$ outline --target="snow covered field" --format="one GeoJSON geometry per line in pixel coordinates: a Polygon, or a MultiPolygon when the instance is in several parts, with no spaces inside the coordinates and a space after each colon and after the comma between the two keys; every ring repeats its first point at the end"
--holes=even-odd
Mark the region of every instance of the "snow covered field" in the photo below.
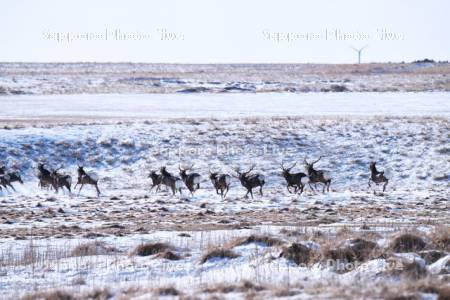
{"type": "Polygon", "coordinates": [[[256,297],[329,298],[376,298],[407,293],[434,300],[448,282],[450,259],[450,208],[449,204],[450,136],[450,93],[317,93],[313,94],[230,94],[7,96],[0,97],[0,162],[21,171],[25,184],[15,186],[17,191],[0,191],[0,298],[12,298],[37,291],[60,289],[69,294],[78,295],[105,288],[97,297],[110,295],[148,298],[157,295],[194,295],[205,298],[215,295],[226,298],[256,297]],[[100,174],[101,197],[96,199],[93,187],[85,187],[80,195],[40,190],[37,185],[36,166],[40,160],[52,168],[62,167],[75,180],[77,163],[100,174]],[[302,196],[287,193],[279,164],[297,162],[296,171],[304,171],[303,159],[313,160],[323,156],[317,167],[332,172],[331,192],[323,194],[307,189],[302,196]],[[183,196],[149,190],[148,172],[167,164],[170,172],[177,173],[179,163],[195,163],[194,170],[202,175],[201,189],[192,197],[184,190],[183,196]],[[208,170],[214,167],[232,175],[234,167],[248,168],[253,162],[266,179],[263,197],[256,193],[254,199],[243,199],[245,191],[234,177],[228,198],[222,200],[214,192],[208,177],[208,170]],[[369,162],[375,159],[390,179],[386,194],[379,187],[368,190],[369,162]],[[410,237],[406,246],[395,239],[403,233],[411,233],[425,244],[410,237]],[[350,268],[343,270],[326,264],[328,260],[348,263],[350,268]],[[201,260],[215,249],[229,257],[201,260]],[[142,256],[134,248],[147,243],[150,254],[142,256]],[[353,247],[355,237],[374,244],[353,247]],[[330,251],[349,249],[350,255],[330,251]],[[239,241],[254,236],[246,242],[239,241]]]}

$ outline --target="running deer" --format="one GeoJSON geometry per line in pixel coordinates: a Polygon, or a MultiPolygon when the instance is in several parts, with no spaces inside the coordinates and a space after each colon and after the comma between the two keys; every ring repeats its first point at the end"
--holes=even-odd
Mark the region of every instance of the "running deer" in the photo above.
{"type": "Polygon", "coordinates": [[[216,191],[216,194],[219,194],[219,190],[222,198],[223,199],[225,198],[229,190],[230,185],[231,181],[231,176],[226,174],[220,174],[217,172],[211,172],[211,170],[209,170],[210,176],[209,176],[212,183],[216,191]]]}
{"type": "Polygon", "coordinates": [[[180,194],[182,194],[182,186],[183,182],[182,179],[173,175],[166,170],[166,167],[161,167],[160,172],[161,172],[162,180],[162,184],[171,189],[174,196],[175,195],[177,190],[180,194]]]}
{"type": "Polygon", "coordinates": [[[160,184],[161,186],[163,176],[161,174],[157,174],[156,172],[152,170],[149,174],[149,176],[147,177],[151,178],[152,181],[150,191],[152,191],[155,186],[156,188],[156,192],[160,191],[160,184]]]}
{"type": "Polygon", "coordinates": [[[385,171],[378,171],[376,167],[376,162],[372,162],[371,161],[370,166],[371,175],[368,182],[369,189],[371,186],[371,181],[378,185],[381,183],[384,183],[383,188],[383,192],[385,192],[386,187],[389,181],[388,178],[385,177],[384,172],[385,171]]]}
{"type": "Polygon", "coordinates": [[[311,185],[312,184],[321,183],[324,185],[323,190],[324,193],[325,191],[325,187],[329,193],[329,189],[331,182],[331,178],[328,172],[323,170],[318,170],[314,169],[314,164],[316,164],[322,157],[321,155],[317,160],[311,163],[308,162],[305,157],[304,161],[309,179],[309,184],[311,188],[312,189],[313,189],[311,185]]]}
{"type": "Polygon", "coordinates": [[[253,196],[252,189],[258,187],[260,188],[260,193],[262,197],[263,195],[262,189],[265,183],[265,179],[264,175],[260,174],[250,174],[253,170],[255,166],[253,164],[249,170],[245,172],[240,172],[239,168],[235,168],[235,172],[238,174],[235,177],[239,179],[241,183],[241,185],[247,189],[247,194],[246,192],[245,198],[249,198],[248,197],[249,192],[253,200],[253,196]]]}
{"type": "Polygon", "coordinates": [[[15,191],[14,187],[11,184],[11,179],[10,175],[6,172],[6,168],[5,166],[1,166],[0,169],[0,191],[2,185],[6,190],[8,186],[9,187],[14,191],[15,191]]]}
{"type": "Polygon", "coordinates": [[[39,181],[38,186],[41,188],[45,188],[54,187],[54,181],[51,172],[47,169],[46,169],[44,164],[43,163],[39,163],[38,166],[38,179],[39,181]]]}
{"type": "Polygon", "coordinates": [[[82,189],[85,184],[92,185],[94,186],[97,192],[97,197],[99,197],[101,193],[99,189],[98,184],[99,179],[96,173],[88,172],[85,171],[83,166],[78,166],[77,173],[78,173],[78,177],[77,182],[74,188],[74,189],[80,184],[81,186],[79,190],[78,195],[79,195],[82,189]]]}
{"type": "Polygon", "coordinates": [[[294,187],[294,193],[296,193],[298,189],[299,191],[300,189],[300,194],[302,194],[305,184],[309,183],[309,179],[306,174],[301,172],[297,173],[290,173],[291,169],[295,167],[296,163],[295,163],[291,166],[287,168],[285,167],[283,161],[281,164],[282,171],[282,175],[285,179],[287,184],[287,189],[289,193],[292,193],[290,189],[290,187],[294,187]]]}
{"type": "Polygon", "coordinates": [[[179,167],[179,173],[183,181],[190,192],[192,196],[197,189],[200,189],[201,175],[197,173],[189,173],[188,175],[187,171],[189,171],[193,168],[194,164],[190,165],[192,166],[186,168],[186,167],[182,168],[180,164],[179,167]]]}
{"type": "Polygon", "coordinates": [[[71,194],[71,189],[72,179],[70,175],[62,174],[58,173],[58,171],[63,167],[60,167],[52,172],[51,175],[53,179],[53,183],[52,184],[57,194],[60,187],[64,192],[64,186],[71,194]]]}

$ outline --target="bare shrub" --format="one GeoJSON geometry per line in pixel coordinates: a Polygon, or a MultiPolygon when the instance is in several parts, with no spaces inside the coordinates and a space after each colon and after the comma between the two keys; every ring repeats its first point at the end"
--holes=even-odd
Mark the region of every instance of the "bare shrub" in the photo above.
{"type": "Polygon", "coordinates": [[[157,242],[158,243],[147,243],[139,245],[133,250],[131,254],[133,255],[144,256],[148,256],[168,251],[173,249],[174,248],[170,245],[165,243],[161,243],[157,242]]]}
{"type": "Polygon", "coordinates": [[[226,258],[233,259],[239,257],[239,254],[238,254],[233,251],[229,249],[217,248],[215,248],[208,251],[202,257],[200,261],[201,265],[202,264],[212,259],[217,258],[226,258]]]}
{"type": "Polygon", "coordinates": [[[427,246],[426,242],[420,237],[416,235],[408,233],[397,236],[391,242],[390,247],[392,251],[401,253],[402,252],[414,252],[422,250],[427,246]]]}

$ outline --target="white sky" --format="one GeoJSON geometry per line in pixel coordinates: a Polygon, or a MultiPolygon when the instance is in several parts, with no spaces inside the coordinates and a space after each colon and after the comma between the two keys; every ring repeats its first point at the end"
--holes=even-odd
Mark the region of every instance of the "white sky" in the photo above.
{"type": "Polygon", "coordinates": [[[349,46],[360,47],[369,45],[362,55],[363,62],[408,61],[425,58],[432,58],[436,60],[450,60],[450,1],[444,0],[308,0],[283,0],[279,1],[251,0],[133,0],[129,1],[103,0],[54,1],[48,0],[0,0],[0,61],[103,61],[210,63],[254,62],[349,63],[355,62],[357,55],[349,46]],[[58,42],[56,33],[61,33],[60,37],[67,37],[67,33],[99,35],[90,41],[78,36],[69,42],[65,39],[58,42]],[[325,39],[325,31],[332,32],[337,29],[342,33],[354,34],[348,40],[336,40],[330,35],[325,39]],[[160,40],[161,29],[177,34],[176,40],[160,40]],[[381,40],[377,30],[386,30],[395,35],[394,40],[381,40]],[[117,40],[114,34],[115,30],[140,37],[117,40]],[[278,32],[282,38],[298,38],[290,41],[275,41],[278,32]],[[306,40],[307,33],[315,35],[313,40],[306,40]]]}

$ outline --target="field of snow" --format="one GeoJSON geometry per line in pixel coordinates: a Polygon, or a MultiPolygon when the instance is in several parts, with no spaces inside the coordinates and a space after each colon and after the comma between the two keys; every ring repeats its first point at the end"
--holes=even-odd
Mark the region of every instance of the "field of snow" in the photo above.
{"type": "Polygon", "coordinates": [[[377,298],[409,293],[425,299],[436,299],[448,282],[450,271],[450,207],[449,203],[450,155],[450,93],[369,93],[311,94],[92,95],[0,96],[0,161],[10,169],[20,170],[25,184],[14,184],[17,191],[3,189],[0,193],[0,299],[27,295],[32,299],[47,290],[77,295],[115,296],[148,298],[157,295],[239,298],[248,297],[264,298],[283,297],[316,299],[321,298],[377,298]],[[38,189],[36,167],[38,162],[44,162],[51,168],[62,167],[75,181],[77,164],[99,173],[102,195],[97,199],[94,188],[86,186],[79,195],[38,189]],[[301,196],[287,193],[279,164],[298,162],[295,171],[304,171],[303,159],[314,160],[323,155],[316,167],[330,171],[332,178],[331,191],[325,194],[307,189],[301,196]],[[230,192],[225,201],[216,195],[208,178],[208,169],[214,168],[233,175],[233,167],[246,168],[253,164],[267,178],[263,197],[256,192],[254,199],[243,198],[245,191],[234,177],[230,192]],[[173,196],[166,191],[150,191],[149,172],[167,164],[169,172],[178,173],[179,163],[194,164],[194,171],[202,175],[201,189],[191,197],[184,188],[183,195],[173,196]],[[348,247],[356,237],[376,244],[369,254],[354,260],[357,250],[336,259],[330,250],[348,247]],[[391,181],[384,194],[379,186],[368,190],[369,164],[375,160],[391,181]],[[405,232],[423,239],[423,246],[399,248],[394,239],[405,232]],[[308,249],[308,259],[299,266],[289,253],[293,243],[299,243],[308,249]],[[148,243],[163,243],[166,248],[141,257],[134,249],[148,243]],[[203,257],[214,249],[227,250],[224,257],[202,261],[203,257]],[[273,238],[272,242],[256,240],[241,244],[237,240],[252,236],[273,238]],[[326,263],[330,260],[350,265],[345,270],[326,263]]]}

